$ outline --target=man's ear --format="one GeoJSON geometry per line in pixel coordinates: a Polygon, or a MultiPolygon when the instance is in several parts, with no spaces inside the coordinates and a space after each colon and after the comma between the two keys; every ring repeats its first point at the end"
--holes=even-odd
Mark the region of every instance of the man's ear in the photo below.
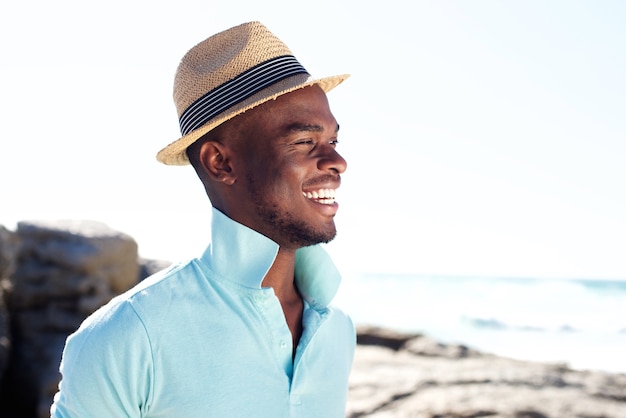
{"type": "Polygon", "coordinates": [[[227,185],[232,185],[236,181],[236,177],[228,155],[229,149],[219,142],[213,141],[205,141],[201,146],[199,153],[199,160],[208,176],[215,181],[221,182],[227,185]]]}

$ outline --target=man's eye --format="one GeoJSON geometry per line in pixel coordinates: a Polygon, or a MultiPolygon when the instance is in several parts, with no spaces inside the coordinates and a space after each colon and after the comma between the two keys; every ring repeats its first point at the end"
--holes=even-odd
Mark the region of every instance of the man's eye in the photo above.
{"type": "Polygon", "coordinates": [[[303,139],[305,140],[300,140],[295,142],[296,145],[309,145],[314,143],[312,139],[303,139]]]}

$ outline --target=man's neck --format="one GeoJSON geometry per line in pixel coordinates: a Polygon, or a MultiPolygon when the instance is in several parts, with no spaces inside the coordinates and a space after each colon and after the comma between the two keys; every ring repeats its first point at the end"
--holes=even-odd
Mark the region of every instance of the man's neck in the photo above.
{"type": "Polygon", "coordinates": [[[280,248],[274,262],[265,276],[262,282],[262,287],[272,287],[274,291],[279,299],[291,299],[297,291],[294,281],[295,261],[295,251],[287,250],[280,248]]]}
{"type": "Polygon", "coordinates": [[[292,335],[294,354],[302,332],[302,321],[303,301],[295,283],[294,277],[295,267],[295,250],[285,250],[281,248],[272,266],[261,283],[263,287],[272,287],[281,304],[285,318],[292,335]]]}

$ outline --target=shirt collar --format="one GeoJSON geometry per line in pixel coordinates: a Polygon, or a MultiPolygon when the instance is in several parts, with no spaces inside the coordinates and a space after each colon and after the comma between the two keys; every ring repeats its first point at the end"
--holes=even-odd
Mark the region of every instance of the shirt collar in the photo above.
{"type": "MultiPolygon", "coordinates": [[[[278,253],[279,246],[275,242],[263,235],[231,219],[217,209],[212,208],[211,234],[211,242],[202,256],[202,261],[208,265],[215,273],[222,277],[247,287],[256,288],[261,288],[261,282],[272,265],[278,253]]],[[[339,273],[326,251],[319,245],[315,245],[296,250],[295,279],[299,290],[304,299],[311,305],[319,308],[326,307],[334,297],[337,292],[341,278],[339,273]]]]}

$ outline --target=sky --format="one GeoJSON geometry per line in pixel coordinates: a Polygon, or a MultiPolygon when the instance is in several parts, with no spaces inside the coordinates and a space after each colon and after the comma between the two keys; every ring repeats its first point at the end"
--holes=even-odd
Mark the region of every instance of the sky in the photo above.
{"type": "Polygon", "coordinates": [[[352,77],[328,94],[333,112],[341,125],[339,150],[349,163],[339,192],[338,237],[327,247],[340,268],[347,271],[443,275],[626,279],[626,25],[626,3],[617,0],[491,1],[398,1],[375,2],[324,0],[303,3],[279,0],[226,2],[181,0],[167,2],[116,0],[102,2],[38,1],[4,2],[0,8],[0,194],[0,224],[12,230],[18,221],[37,219],[93,219],[133,236],[143,257],[176,260],[196,255],[207,243],[210,221],[209,203],[191,167],[166,167],[155,161],[156,151],[180,137],[172,94],[173,77],[179,60],[190,47],[217,32],[246,21],[260,20],[279,36],[314,77],[350,73],[352,77]]]}

